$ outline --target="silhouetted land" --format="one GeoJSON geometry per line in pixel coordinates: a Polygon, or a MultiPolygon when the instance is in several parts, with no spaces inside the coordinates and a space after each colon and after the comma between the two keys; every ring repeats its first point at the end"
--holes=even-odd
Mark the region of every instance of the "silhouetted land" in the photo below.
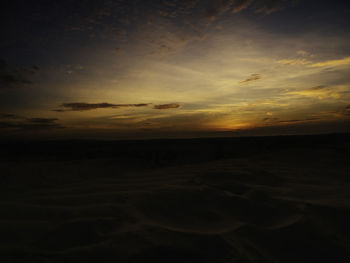
{"type": "Polygon", "coordinates": [[[0,262],[136,262],[311,262],[350,262],[350,134],[231,138],[129,141],[88,141],[0,142],[1,191],[0,196],[0,262]]]}

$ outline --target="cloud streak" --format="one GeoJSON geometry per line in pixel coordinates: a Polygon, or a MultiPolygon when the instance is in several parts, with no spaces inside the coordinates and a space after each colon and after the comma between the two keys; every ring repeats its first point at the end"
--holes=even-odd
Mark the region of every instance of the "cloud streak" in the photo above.
{"type": "Polygon", "coordinates": [[[299,65],[304,65],[311,68],[333,67],[338,67],[343,66],[350,65],[350,57],[344,57],[346,58],[339,59],[322,61],[318,62],[314,62],[304,58],[286,59],[278,60],[277,63],[285,65],[292,65],[290,66],[299,65]]]}
{"type": "Polygon", "coordinates": [[[251,76],[244,80],[240,82],[239,83],[239,84],[244,85],[249,84],[256,81],[260,80],[262,78],[260,74],[251,74],[251,76]]]}
{"type": "Polygon", "coordinates": [[[340,96],[341,91],[340,89],[336,87],[332,87],[326,86],[320,85],[322,86],[317,86],[310,88],[301,90],[291,91],[286,94],[297,95],[312,98],[317,98],[321,100],[323,99],[330,98],[338,99],[341,95],[340,96]]]}
{"type": "Polygon", "coordinates": [[[263,1],[263,6],[255,11],[258,13],[265,13],[266,15],[270,15],[270,14],[275,12],[283,8],[284,6],[284,1],[282,0],[265,0],[267,1],[263,1]]]}
{"type": "Polygon", "coordinates": [[[262,0],[257,1],[251,0],[211,0],[208,5],[205,13],[207,17],[214,18],[227,11],[232,9],[232,13],[238,13],[252,5],[255,4],[253,7],[256,13],[263,13],[269,15],[281,9],[285,6],[286,1],[280,0],[268,0],[260,1],[262,0]]]}
{"type": "Polygon", "coordinates": [[[113,108],[132,107],[145,107],[150,105],[149,103],[131,104],[113,104],[104,102],[102,103],[92,103],[78,102],[74,102],[72,103],[63,103],[63,104],[59,106],[62,108],[53,110],[54,111],[58,112],[71,111],[85,111],[99,109],[113,108]]]}
{"type": "Polygon", "coordinates": [[[6,61],[4,59],[0,58],[0,90],[3,89],[13,88],[20,87],[30,84],[33,84],[32,80],[30,80],[30,76],[36,74],[40,69],[38,66],[34,65],[28,69],[27,68],[17,69],[11,69],[8,65],[6,61]]]}
{"type": "MultiPolygon", "coordinates": [[[[136,107],[147,107],[153,104],[151,103],[127,104],[113,104],[105,102],[101,103],[95,103],[77,102],[73,102],[71,103],[64,103],[60,105],[58,109],[56,109],[52,110],[56,112],[77,111],[85,111],[110,108],[115,109],[121,108],[136,107]]],[[[154,104],[153,109],[163,110],[165,109],[169,109],[180,108],[182,104],[176,103],[170,103],[168,104],[163,104],[155,105],[154,104]]]]}
{"type": "Polygon", "coordinates": [[[57,129],[61,129],[65,127],[60,124],[56,122],[59,120],[56,118],[32,118],[24,117],[13,114],[0,114],[0,129],[20,131],[44,130],[57,129]]]}
{"type": "Polygon", "coordinates": [[[332,67],[348,65],[350,64],[350,57],[346,57],[342,59],[332,60],[331,60],[320,62],[314,63],[309,66],[312,67],[332,67]]]}
{"type": "Polygon", "coordinates": [[[347,106],[343,108],[345,109],[342,110],[342,114],[345,116],[346,116],[350,117],[350,105],[347,106]]]}
{"type": "Polygon", "coordinates": [[[233,13],[237,13],[247,8],[252,2],[252,0],[236,0],[235,2],[234,0],[233,9],[233,13]]]}
{"type": "Polygon", "coordinates": [[[3,89],[13,88],[20,87],[25,85],[32,84],[32,81],[29,80],[23,73],[24,72],[16,71],[12,71],[7,68],[7,67],[5,67],[0,68],[0,90],[3,89]]]}
{"type": "Polygon", "coordinates": [[[231,5],[236,1],[232,0],[217,0],[215,1],[210,1],[210,3],[206,10],[206,16],[213,18],[220,14],[221,13],[226,11],[230,9],[231,5]]]}
{"type": "Polygon", "coordinates": [[[155,109],[162,110],[167,109],[171,109],[180,108],[181,106],[180,104],[176,103],[169,103],[171,104],[166,104],[156,105],[155,104],[153,108],[155,109]]]}

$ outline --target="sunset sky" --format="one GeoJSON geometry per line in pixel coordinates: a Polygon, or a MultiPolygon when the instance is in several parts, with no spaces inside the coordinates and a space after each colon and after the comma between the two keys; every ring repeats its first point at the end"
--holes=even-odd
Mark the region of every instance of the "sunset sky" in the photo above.
{"type": "Polygon", "coordinates": [[[350,132],[350,1],[282,0],[98,0],[25,1],[5,1],[1,8],[0,77],[0,137],[5,138],[79,138],[114,139],[251,135],[301,134],[317,133],[350,132]]]}

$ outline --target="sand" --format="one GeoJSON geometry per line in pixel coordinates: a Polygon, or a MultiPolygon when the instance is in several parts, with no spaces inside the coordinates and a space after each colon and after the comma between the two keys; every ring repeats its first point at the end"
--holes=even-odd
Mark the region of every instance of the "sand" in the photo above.
{"type": "Polygon", "coordinates": [[[292,144],[287,147],[275,147],[247,154],[232,154],[214,155],[186,160],[186,155],[175,158],[171,151],[164,151],[152,158],[129,156],[125,159],[102,156],[97,151],[93,157],[57,158],[49,157],[43,153],[16,155],[1,161],[0,242],[0,262],[154,262],[240,262],[350,262],[350,164],[347,158],[348,150],[347,145],[342,148],[333,146],[312,147],[292,144]]]}

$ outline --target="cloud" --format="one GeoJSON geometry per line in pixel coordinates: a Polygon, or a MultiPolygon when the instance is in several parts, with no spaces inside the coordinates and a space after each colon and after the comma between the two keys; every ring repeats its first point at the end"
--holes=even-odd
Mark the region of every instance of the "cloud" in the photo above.
{"type": "Polygon", "coordinates": [[[317,86],[310,88],[302,90],[291,91],[286,94],[305,96],[303,97],[317,98],[321,100],[324,99],[329,98],[333,98],[337,99],[341,97],[339,88],[320,85],[321,86],[317,86]]]}
{"type": "Polygon", "coordinates": [[[268,123],[270,125],[271,123],[276,124],[278,123],[283,124],[293,123],[306,122],[318,120],[322,119],[318,117],[307,118],[305,119],[298,119],[284,120],[280,120],[280,118],[272,118],[266,117],[268,118],[264,118],[263,121],[268,123]]]}
{"type": "Polygon", "coordinates": [[[60,105],[61,109],[54,109],[53,111],[59,112],[70,111],[84,111],[97,109],[110,108],[132,107],[145,107],[151,104],[146,103],[136,104],[112,104],[104,102],[102,103],[92,103],[78,102],[75,102],[71,103],[64,103],[60,105]]]}
{"type": "Polygon", "coordinates": [[[315,118],[300,119],[284,120],[279,121],[279,123],[294,123],[303,122],[307,122],[311,121],[320,120],[320,118],[314,117],[315,118]]]}
{"type": "Polygon", "coordinates": [[[306,57],[313,57],[313,54],[312,54],[307,51],[303,50],[299,50],[296,52],[299,56],[306,57]]]}
{"type": "Polygon", "coordinates": [[[168,104],[154,105],[154,107],[152,108],[162,110],[166,109],[170,109],[177,108],[181,107],[181,105],[177,103],[172,103],[168,104]]]}
{"type": "Polygon", "coordinates": [[[250,77],[238,83],[242,85],[251,83],[252,82],[259,80],[262,78],[260,74],[252,74],[250,77]]]}
{"type": "Polygon", "coordinates": [[[35,65],[34,66],[33,64],[32,69],[37,71],[40,70],[39,66],[35,65]]]}
{"type": "Polygon", "coordinates": [[[47,124],[52,123],[58,120],[57,118],[31,118],[27,120],[33,123],[43,124],[47,124]]]}
{"type": "Polygon", "coordinates": [[[234,6],[233,11],[233,13],[237,13],[247,8],[252,2],[252,0],[235,0],[233,6],[234,6]]]}
{"type": "Polygon", "coordinates": [[[115,108],[116,106],[115,104],[105,103],[98,103],[94,104],[88,103],[79,102],[75,102],[73,103],[64,103],[60,106],[67,109],[68,109],[72,111],[83,111],[96,109],[103,108],[115,108]]]}
{"type": "Polygon", "coordinates": [[[30,69],[28,70],[27,70],[29,74],[33,75],[37,74],[40,70],[40,67],[36,65],[32,65],[30,69]]]}
{"type": "Polygon", "coordinates": [[[0,113],[0,120],[3,119],[13,119],[24,118],[17,115],[14,114],[0,113]]]}
{"type": "Polygon", "coordinates": [[[318,62],[313,62],[309,60],[304,58],[286,59],[279,60],[276,62],[285,65],[305,65],[308,67],[314,68],[327,67],[336,67],[350,65],[350,57],[346,57],[342,59],[332,60],[330,60],[318,62]]]}
{"type": "Polygon", "coordinates": [[[267,15],[268,15],[281,9],[284,7],[284,1],[282,0],[267,0],[265,1],[261,1],[263,2],[263,6],[256,10],[258,11],[255,12],[260,13],[264,13],[267,15]]]}
{"type": "Polygon", "coordinates": [[[279,120],[279,118],[274,118],[266,117],[268,118],[264,118],[263,121],[266,122],[274,122],[279,120]]]}
{"type": "Polygon", "coordinates": [[[331,60],[320,62],[314,63],[309,66],[312,67],[332,67],[348,65],[350,64],[350,57],[346,57],[342,59],[332,60],[331,60]]]}
{"type": "Polygon", "coordinates": [[[231,9],[233,13],[237,13],[247,8],[254,2],[256,2],[255,9],[256,13],[263,13],[268,15],[277,11],[283,8],[286,1],[280,0],[268,0],[260,1],[262,0],[257,1],[251,0],[211,0],[208,5],[206,9],[206,17],[214,18],[219,15],[231,9]]]}
{"type": "MultiPolygon", "coordinates": [[[[78,102],[75,102],[71,103],[65,103],[61,104],[59,109],[54,109],[53,111],[57,112],[74,111],[83,111],[99,109],[112,108],[134,107],[146,107],[150,105],[151,105],[151,103],[129,104],[113,104],[104,102],[102,103],[92,103],[78,102]]],[[[171,103],[169,104],[165,104],[155,105],[154,104],[153,109],[166,109],[177,108],[181,107],[181,104],[175,103],[171,103]]]]}
{"type": "Polygon", "coordinates": [[[312,62],[304,58],[297,58],[295,59],[286,59],[278,60],[277,62],[284,65],[307,65],[312,63],[312,62]]]}
{"type": "Polygon", "coordinates": [[[342,114],[346,116],[350,116],[350,105],[347,106],[343,108],[345,109],[342,110],[342,114]]]}
{"type": "Polygon", "coordinates": [[[0,59],[0,72],[5,71],[7,67],[7,64],[5,60],[1,58],[0,59]]]}
{"type": "Polygon", "coordinates": [[[20,116],[13,114],[0,114],[0,129],[19,130],[21,131],[36,130],[61,129],[65,127],[60,124],[56,122],[59,120],[56,118],[29,118],[20,116]]]}
{"type": "Polygon", "coordinates": [[[210,1],[210,3],[208,7],[206,9],[206,16],[211,18],[215,18],[218,15],[225,11],[229,10],[230,6],[233,4],[234,0],[217,0],[213,1],[210,1]]]}
{"type": "Polygon", "coordinates": [[[14,69],[10,69],[6,61],[5,60],[0,58],[0,89],[4,89],[11,88],[20,87],[24,85],[32,84],[33,83],[30,79],[29,81],[28,75],[31,75],[34,69],[14,69]]]}
{"type": "Polygon", "coordinates": [[[0,89],[10,88],[17,87],[29,84],[32,84],[32,81],[29,80],[25,77],[17,73],[1,72],[0,79],[0,89]]]}

